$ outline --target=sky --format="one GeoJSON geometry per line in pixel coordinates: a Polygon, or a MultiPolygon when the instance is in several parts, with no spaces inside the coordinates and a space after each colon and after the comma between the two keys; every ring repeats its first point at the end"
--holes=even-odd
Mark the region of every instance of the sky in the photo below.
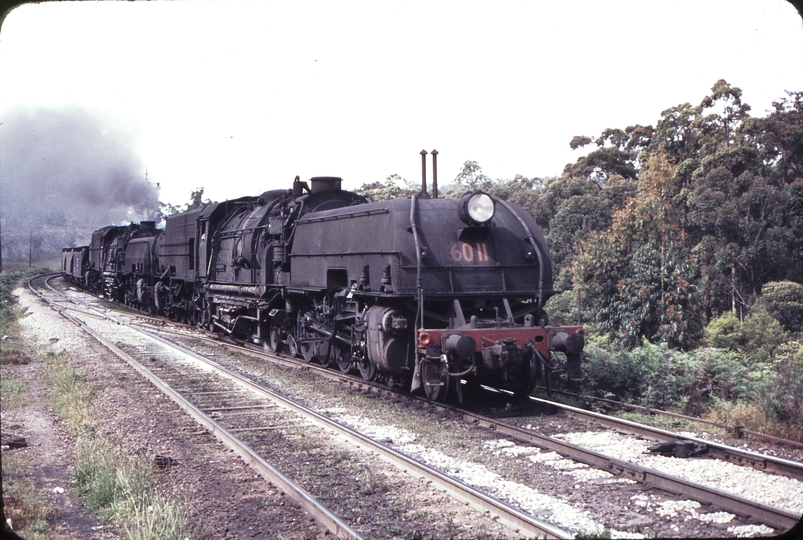
{"type": "Polygon", "coordinates": [[[465,160],[477,161],[487,177],[554,177],[589,149],[572,151],[568,142],[576,135],[594,136],[606,129],[657,123],[663,110],[687,102],[698,105],[720,78],[740,88],[754,116],[763,116],[786,91],[803,90],[803,22],[792,5],[784,0],[585,0],[562,2],[504,0],[268,1],[156,1],[150,2],[50,2],[21,5],[6,16],[0,32],[0,187],[15,185],[36,195],[69,185],[68,193],[83,193],[88,179],[97,184],[114,179],[91,199],[130,180],[138,191],[159,184],[158,198],[176,205],[188,202],[190,191],[202,187],[211,200],[224,200],[290,186],[294,177],[341,176],[347,189],[397,174],[417,184],[421,177],[421,150],[438,149],[438,183],[453,181],[465,160]],[[70,183],[80,175],[83,185],[70,183]]]}

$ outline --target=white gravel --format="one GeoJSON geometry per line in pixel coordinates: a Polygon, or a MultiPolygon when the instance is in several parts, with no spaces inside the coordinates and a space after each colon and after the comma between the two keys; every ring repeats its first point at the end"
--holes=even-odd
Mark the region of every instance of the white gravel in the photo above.
{"type": "MultiPolygon", "coordinates": [[[[590,518],[587,512],[579,510],[557,498],[540,493],[528,486],[506,480],[480,464],[455,458],[435,449],[429,448],[417,442],[415,435],[408,431],[392,425],[377,425],[365,417],[345,414],[338,410],[329,409],[325,413],[336,418],[338,422],[358,430],[369,437],[386,442],[402,453],[411,456],[432,467],[443,471],[471,486],[482,489],[534,515],[540,515],[547,521],[571,532],[587,535],[599,534],[604,530],[604,526],[590,518]]],[[[504,452],[516,452],[520,455],[527,453],[532,458],[542,453],[537,448],[517,446],[509,441],[490,441],[488,445],[496,445],[504,452]]],[[[612,530],[612,538],[644,538],[644,535],[612,530]]],[[[563,460],[568,469],[577,470],[586,466],[569,460],[563,460]]],[[[591,473],[588,478],[597,478],[596,473],[591,473]]],[[[612,476],[603,471],[598,471],[605,475],[612,476]]]]}
{"type": "Polygon", "coordinates": [[[648,453],[648,447],[655,443],[616,432],[603,431],[601,432],[577,432],[553,435],[558,439],[592,449],[611,456],[731,493],[777,508],[791,512],[803,514],[803,482],[798,480],[759,471],[755,469],[716,459],[696,458],[679,458],[648,453]]]}

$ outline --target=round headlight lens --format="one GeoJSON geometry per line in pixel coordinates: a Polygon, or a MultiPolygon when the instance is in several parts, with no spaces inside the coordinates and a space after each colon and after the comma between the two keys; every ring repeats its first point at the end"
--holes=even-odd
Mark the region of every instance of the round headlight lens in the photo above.
{"type": "Polygon", "coordinates": [[[466,205],[466,210],[470,218],[474,221],[481,224],[489,221],[494,216],[494,203],[492,198],[488,195],[484,193],[476,193],[470,197],[466,205]]]}

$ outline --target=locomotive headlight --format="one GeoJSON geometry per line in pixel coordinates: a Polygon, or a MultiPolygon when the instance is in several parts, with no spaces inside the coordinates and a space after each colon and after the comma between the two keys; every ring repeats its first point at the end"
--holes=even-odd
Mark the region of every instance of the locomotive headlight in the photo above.
{"type": "Polygon", "coordinates": [[[461,201],[459,211],[461,220],[468,224],[484,224],[490,221],[494,214],[495,206],[493,199],[488,194],[481,192],[477,192],[466,195],[461,201]]]}

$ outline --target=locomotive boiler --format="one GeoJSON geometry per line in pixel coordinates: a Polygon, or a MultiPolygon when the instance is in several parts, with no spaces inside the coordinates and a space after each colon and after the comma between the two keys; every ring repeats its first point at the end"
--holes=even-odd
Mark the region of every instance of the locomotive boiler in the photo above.
{"type": "MultiPolygon", "coordinates": [[[[438,198],[436,184],[430,197],[424,179],[421,192],[406,199],[370,202],[358,194],[343,190],[338,177],[313,177],[308,184],[296,178],[291,189],[268,191],[261,195],[212,204],[166,218],[163,232],[148,224],[126,228],[107,227],[95,233],[82,281],[97,283],[117,299],[242,340],[246,340],[342,370],[359,372],[364,378],[423,392],[431,400],[443,400],[453,394],[462,401],[467,390],[483,384],[527,396],[547,370],[564,369],[569,380],[578,380],[584,339],[581,326],[552,327],[543,306],[553,293],[551,265],[544,238],[532,217],[522,208],[478,190],[456,198],[438,198]]],[[[63,271],[74,279],[83,251],[70,247],[65,250],[63,271]]]]}

